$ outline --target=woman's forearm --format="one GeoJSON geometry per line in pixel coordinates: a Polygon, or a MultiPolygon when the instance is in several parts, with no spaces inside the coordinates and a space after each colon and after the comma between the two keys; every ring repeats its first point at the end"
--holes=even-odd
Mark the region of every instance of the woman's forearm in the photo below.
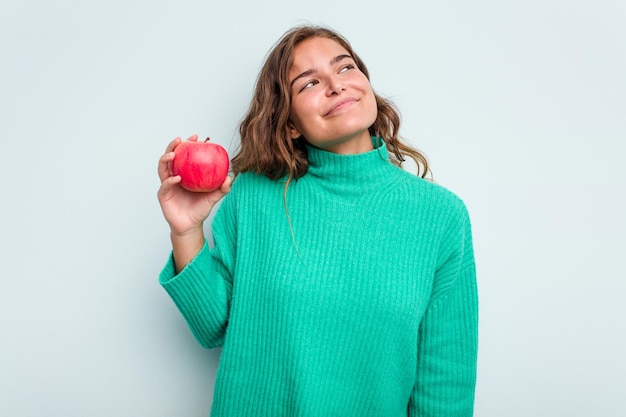
{"type": "Polygon", "coordinates": [[[173,232],[170,233],[171,241],[172,242],[173,256],[175,266],[176,274],[183,270],[186,265],[193,260],[193,259],[203,247],[205,239],[202,224],[200,227],[192,229],[184,234],[177,234],[173,232]]]}

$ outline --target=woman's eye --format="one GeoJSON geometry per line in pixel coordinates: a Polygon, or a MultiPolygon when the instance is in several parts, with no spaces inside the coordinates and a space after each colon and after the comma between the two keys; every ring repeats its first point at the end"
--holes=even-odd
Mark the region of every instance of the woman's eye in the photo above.
{"type": "Polygon", "coordinates": [[[317,81],[313,81],[313,80],[304,84],[301,90],[306,90],[304,89],[310,88],[317,84],[317,81]]]}
{"type": "Polygon", "coordinates": [[[342,73],[354,68],[356,67],[352,64],[349,64],[341,68],[339,72],[342,73]]]}

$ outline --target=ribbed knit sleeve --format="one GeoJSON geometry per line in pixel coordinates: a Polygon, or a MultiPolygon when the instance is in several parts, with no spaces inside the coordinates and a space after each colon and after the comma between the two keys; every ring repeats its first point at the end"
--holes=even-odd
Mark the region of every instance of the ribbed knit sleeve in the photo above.
{"type": "Polygon", "coordinates": [[[228,195],[218,210],[212,225],[215,246],[210,250],[206,242],[201,250],[196,256],[179,274],[175,274],[173,256],[169,258],[159,277],[160,283],[173,300],[183,316],[197,341],[205,348],[219,347],[223,344],[225,331],[228,320],[233,283],[232,272],[234,268],[236,248],[236,231],[234,211],[228,195]]]}
{"type": "Polygon", "coordinates": [[[473,415],[473,410],[476,374],[478,309],[475,267],[470,224],[465,206],[459,202],[459,209],[453,212],[440,252],[441,263],[435,272],[434,285],[431,300],[420,325],[416,381],[409,403],[409,416],[431,417],[468,417],[473,415]]]}

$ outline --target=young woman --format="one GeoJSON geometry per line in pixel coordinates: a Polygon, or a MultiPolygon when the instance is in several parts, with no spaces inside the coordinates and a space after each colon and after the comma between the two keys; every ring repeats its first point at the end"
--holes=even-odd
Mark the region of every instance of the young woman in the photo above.
{"type": "Polygon", "coordinates": [[[325,28],[306,26],[287,31],[269,54],[260,73],[250,108],[240,127],[241,145],[231,164],[236,180],[227,179],[219,190],[209,193],[190,193],[179,186],[180,177],[171,175],[168,166],[180,137],[169,144],[158,165],[162,184],[157,194],[165,217],[171,228],[172,254],[159,279],[178,307],[199,343],[208,348],[223,346],[212,407],[212,416],[385,416],[471,416],[473,411],[477,348],[477,298],[470,224],[465,205],[453,193],[423,178],[429,170],[424,156],[398,139],[399,117],[393,105],[373,92],[366,67],[343,37],[325,28]],[[202,226],[212,208],[226,194],[212,222],[214,247],[208,248],[202,226]],[[416,177],[398,166],[407,157],[414,158],[420,171],[416,177]]]}

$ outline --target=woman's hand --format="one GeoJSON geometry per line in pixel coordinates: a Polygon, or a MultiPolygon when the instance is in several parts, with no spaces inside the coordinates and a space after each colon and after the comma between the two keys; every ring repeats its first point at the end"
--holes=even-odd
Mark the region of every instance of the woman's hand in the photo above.
{"type": "MultiPolygon", "coordinates": [[[[157,196],[166,220],[170,226],[173,255],[176,273],[180,272],[198,253],[204,245],[204,238],[203,223],[216,203],[226,194],[230,191],[231,178],[227,177],[219,189],[211,192],[192,192],[185,189],[180,185],[181,177],[171,175],[170,165],[175,156],[174,148],[181,142],[181,138],[175,138],[167,147],[164,153],[159,160],[158,171],[161,183],[157,196]]],[[[188,140],[197,141],[197,135],[193,135],[188,140]]]]}
{"type": "MultiPolygon", "coordinates": [[[[203,222],[209,215],[212,209],[221,198],[230,191],[231,180],[228,176],[219,189],[212,192],[192,192],[185,189],[180,185],[181,177],[171,175],[170,165],[175,156],[174,148],[181,142],[181,138],[177,137],[167,147],[158,164],[158,172],[161,183],[157,196],[165,218],[171,228],[172,236],[183,236],[195,233],[202,229],[203,222]]],[[[197,141],[198,136],[193,134],[188,140],[197,141]]]]}

